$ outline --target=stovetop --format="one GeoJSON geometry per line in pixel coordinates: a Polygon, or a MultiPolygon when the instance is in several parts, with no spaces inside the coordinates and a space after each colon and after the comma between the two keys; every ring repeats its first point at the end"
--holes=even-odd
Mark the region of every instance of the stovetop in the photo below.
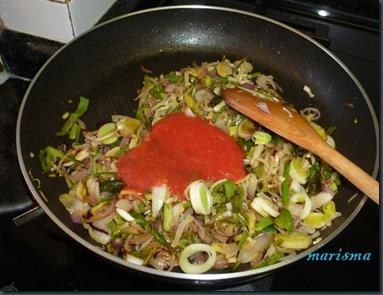
{"type": "MultiPolygon", "coordinates": [[[[14,44],[25,46],[29,37],[6,31],[0,39],[0,53],[8,57],[8,67],[19,77],[10,79],[0,87],[0,130],[2,137],[0,144],[0,255],[0,289],[9,290],[58,290],[63,291],[78,290],[82,291],[111,290],[151,291],[180,290],[193,290],[191,286],[167,284],[163,282],[154,281],[148,284],[146,279],[119,269],[101,260],[67,237],[44,214],[26,223],[24,218],[16,219],[20,223],[17,227],[11,219],[35,207],[31,196],[25,185],[18,165],[15,147],[15,130],[17,113],[20,103],[33,75],[47,57],[63,44],[44,41],[44,52],[39,55],[32,54],[17,58],[9,58],[12,52],[19,50],[14,44]]],[[[134,1],[119,0],[103,18],[105,20],[134,10],[161,5],[198,3],[227,6],[259,13],[279,20],[295,27],[307,33],[334,52],[351,70],[360,81],[370,98],[376,111],[379,111],[379,35],[376,23],[378,18],[374,9],[376,2],[357,1],[306,1],[300,11],[297,7],[301,1],[236,1],[232,0],[214,1],[134,1]],[[346,14],[338,20],[310,16],[309,11],[317,11],[325,8],[333,15],[346,14]],[[345,23],[344,16],[350,23],[345,23]]],[[[334,261],[311,261],[301,260],[267,277],[248,284],[221,289],[235,291],[292,291],[379,290],[379,254],[378,207],[368,200],[359,214],[349,226],[332,241],[321,249],[319,253],[337,253],[341,248],[343,252],[371,253],[371,260],[350,262],[334,261]]],[[[40,42],[32,37],[31,42],[40,42]]]]}

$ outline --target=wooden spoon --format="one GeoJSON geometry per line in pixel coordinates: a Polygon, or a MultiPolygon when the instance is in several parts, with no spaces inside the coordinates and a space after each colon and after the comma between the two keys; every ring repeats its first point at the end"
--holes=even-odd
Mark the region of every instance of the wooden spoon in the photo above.
{"type": "Polygon", "coordinates": [[[225,102],[238,111],[279,135],[313,153],[321,158],[334,168],[376,203],[379,204],[379,185],[377,181],[333,148],[324,141],[320,136],[302,116],[298,112],[287,106],[279,102],[268,101],[244,91],[233,89],[226,89],[222,92],[225,102]]]}

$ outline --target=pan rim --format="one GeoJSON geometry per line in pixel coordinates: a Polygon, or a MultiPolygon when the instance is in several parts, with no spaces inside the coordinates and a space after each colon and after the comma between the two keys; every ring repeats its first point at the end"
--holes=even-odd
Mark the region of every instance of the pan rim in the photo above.
{"type": "Polygon", "coordinates": [[[139,266],[128,262],[107,252],[96,246],[88,242],[68,228],[47,206],[34,186],[27,171],[22,154],[21,148],[20,129],[24,108],[31,90],[41,74],[51,61],[67,47],[92,31],[116,21],[132,16],[164,10],[189,9],[196,9],[217,10],[240,14],[261,19],[265,21],[270,22],[290,31],[304,38],[318,47],[336,61],[349,76],[358,88],[368,106],[372,119],[374,127],[376,142],[376,153],[374,167],[372,175],[376,179],[379,163],[379,131],[377,118],[371,102],[366,92],[358,80],[343,62],[326,48],[305,34],[291,27],[273,19],[260,15],[241,10],[223,7],[203,5],[178,5],[174,6],[159,7],[142,10],[123,15],[104,22],[92,28],[81,34],[63,46],[48,59],[32,80],[23,98],[18,114],[16,132],[16,147],[19,165],[26,183],[34,198],[53,222],[62,230],[72,238],[90,250],[106,259],[125,267],[160,277],[165,277],[169,278],[203,282],[210,281],[216,281],[228,279],[237,279],[255,276],[268,273],[297,261],[303,258],[309,254],[316,251],[329,242],[345,229],[359,212],[368,198],[365,195],[354,210],[338,228],[319,243],[300,253],[290,258],[272,265],[258,269],[229,273],[201,274],[191,274],[163,271],[145,266],[139,266]]]}

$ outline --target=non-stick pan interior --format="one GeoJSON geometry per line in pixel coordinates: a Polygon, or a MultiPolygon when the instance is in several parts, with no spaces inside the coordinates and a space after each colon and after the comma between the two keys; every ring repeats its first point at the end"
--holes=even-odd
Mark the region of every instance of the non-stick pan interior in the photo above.
{"type": "MultiPolygon", "coordinates": [[[[336,126],[335,137],[338,150],[371,174],[374,170],[377,151],[376,129],[370,107],[354,80],[337,61],[315,44],[293,31],[262,18],[233,11],[201,8],[179,8],[149,11],[117,19],[87,33],[65,47],[44,67],[32,84],[25,98],[19,131],[21,154],[25,169],[41,180],[41,190],[49,201],[47,205],[54,215],[79,236],[89,241],[87,233],[78,225],[73,224],[64,208],[58,201],[58,196],[66,190],[65,181],[41,175],[38,157],[29,157],[32,151],[36,156],[41,149],[48,145],[58,146],[64,139],[55,135],[62,125],[61,114],[75,109],[78,97],[82,95],[90,99],[90,107],[83,119],[89,129],[95,129],[109,120],[112,114],[135,114],[136,104],[134,100],[137,89],[141,87],[144,75],[141,66],[151,70],[156,75],[189,65],[193,62],[213,61],[225,56],[231,59],[247,58],[253,64],[255,69],[272,75],[283,89],[285,98],[299,108],[310,106],[318,107],[322,114],[320,123],[325,126],[336,126]],[[316,97],[311,98],[302,90],[305,85],[309,85],[316,97]]],[[[348,204],[348,199],[358,191],[344,179],[342,188],[336,198],[337,208],[343,215],[335,221],[333,227],[323,232],[323,237],[329,236],[347,220],[359,206],[362,198],[360,194],[348,204]]]]}

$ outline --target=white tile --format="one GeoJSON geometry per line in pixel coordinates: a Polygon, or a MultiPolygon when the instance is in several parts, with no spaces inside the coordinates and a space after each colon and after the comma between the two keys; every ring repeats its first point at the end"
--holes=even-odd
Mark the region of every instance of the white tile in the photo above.
{"type": "Polygon", "coordinates": [[[6,27],[13,30],[22,32],[62,42],[66,42],[73,39],[73,33],[69,15],[68,8],[66,4],[44,0],[0,0],[0,17],[3,21],[6,27]]]}
{"type": "Polygon", "coordinates": [[[73,27],[75,37],[92,27],[117,0],[71,0],[68,5],[70,10],[73,27]]]}

